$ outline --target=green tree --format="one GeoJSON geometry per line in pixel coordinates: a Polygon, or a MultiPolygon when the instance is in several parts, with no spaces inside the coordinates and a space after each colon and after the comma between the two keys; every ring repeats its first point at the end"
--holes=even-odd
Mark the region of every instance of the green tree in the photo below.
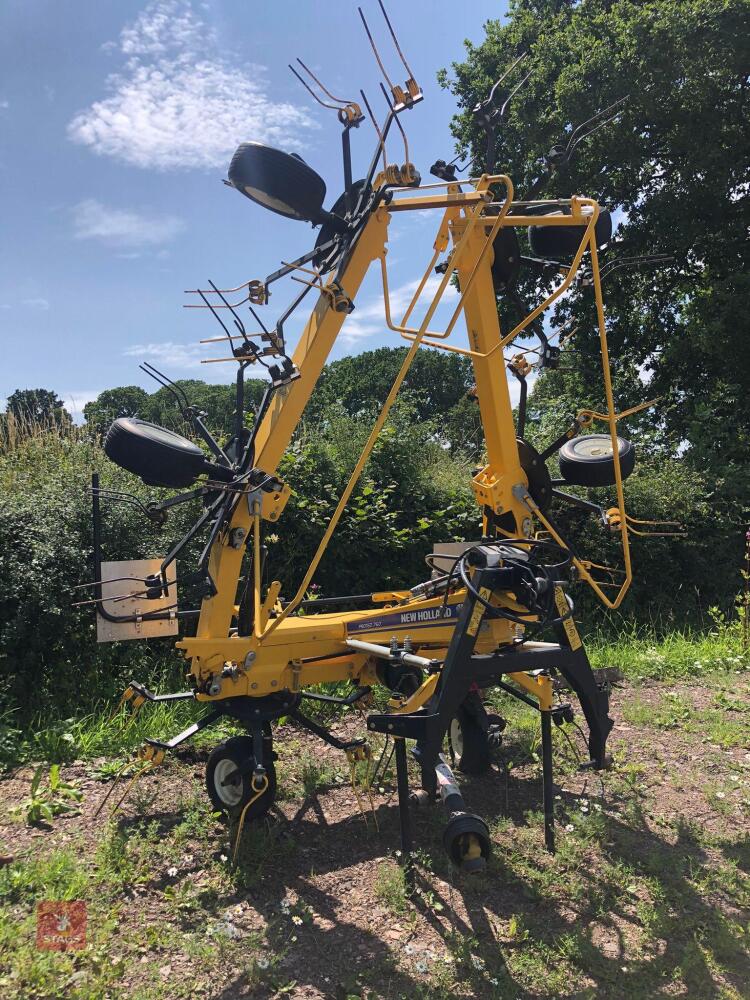
{"type": "MultiPolygon", "coordinates": [[[[476,404],[468,395],[474,381],[472,363],[465,358],[432,350],[422,350],[416,355],[400,392],[400,399],[407,402],[413,421],[428,425],[433,437],[454,452],[476,455],[482,450],[483,436],[476,404]]],[[[305,421],[315,427],[326,424],[333,414],[342,411],[350,416],[373,419],[388,394],[408,349],[384,347],[332,362],[326,366],[305,411],[305,421]]]]}
{"type": "Polygon", "coordinates": [[[50,424],[67,425],[71,422],[70,416],[64,408],[64,403],[54,391],[46,389],[17,389],[7,399],[6,410],[7,414],[11,415],[22,425],[46,425],[50,424]]]}
{"type": "MultiPolygon", "coordinates": [[[[234,416],[236,397],[234,384],[222,385],[209,384],[197,379],[176,380],[176,385],[183,391],[190,405],[194,406],[206,414],[206,425],[212,433],[226,439],[234,433],[234,416]]],[[[143,416],[155,423],[169,427],[183,434],[190,434],[190,427],[182,418],[173,395],[169,390],[163,388],[150,395],[143,416]]],[[[266,383],[256,379],[248,379],[245,388],[245,412],[252,414],[261,398],[266,383]]]]}
{"type": "Polygon", "coordinates": [[[84,406],[84,416],[86,423],[100,434],[104,434],[115,419],[122,417],[142,416],[148,405],[149,397],[145,390],[138,386],[131,385],[102,391],[97,398],[84,406]]]}
{"type": "MultiPolygon", "coordinates": [[[[318,418],[333,404],[338,403],[351,415],[370,412],[384,402],[408,349],[385,347],[335,361],[326,366],[306,412],[307,417],[318,418]]],[[[413,404],[416,419],[420,421],[443,417],[466,393],[473,383],[472,365],[467,359],[430,350],[423,350],[416,355],[401,391],[413,404]]]]}
{"type": "MultiPolygon", "coordinates": [[[[470,111],[520,52],[528,53],[522,69],[532,74],[513,102],[500,134],[497,167],[511,175],[521,198],[539,171],[539,161],[571,124],[579,123],[620,98],[629,97],[618,120],[584,142],[566,172],[549,181],[545,193],[556,197],[581,192],[624,214],[615,239],[603,255],[604,261],[657,253],[674,256],[673,264],[654,270],[642,268],[616,270],[605,284],[610,337],[619,401],[624,404],[659,395],[661,400],[649,421],[659,428],[658,443],[668,451],[684,450],[696,465],[717,475],[731,471],[738,494],[750,486],[748,475],[750,364],[743,304],[750,290],[746,233],[750,224],[748,82],[750,59],[750,4],[745,0],[584,0],[513,0],[507,22],[488,22],[483,44],[467,47],[467,59],[442,80],[457,95],[462,112],[453,122],[460,148],[480,159],[485,140],[470,111]]],[[[598,351],[591,291],[579,285],[557,311],[558,321],[571,317],[580,325],[575,341],[575,372],[551,376],[551,394],[586,403],[601,403],[598,351]]],[[[527,278],[526,291],[541,293],[543,285],[527,278]]]]}
{"type": "MultiPolygon", "coordinates": [[[[507,20],[487,22],[485,39],[478,47],[467,43],[467,58],[441,78],[457,97],[461,109],[452,126],[460,149],[481,165],[486,139],[471,111],[520,52],[527,55],[512,82],[530,70],[530,78],[514,99],[500,130],[496,169],[511,175],[519,199],[540,174],[540,160],[568,129],[626,96],[619,118],[584,141],[567,168],[547,180],[541,195],[564,198],[578,192],[595,198],[621,220],[614,238],[601,254],[602,263],[655,254],[671,255],[673,262],[658,268],[619,268],[604,280],[604,292],[616,401],[620,408],[658,396],[658,405],[621,428],[636,439],[641,454],[678,458],[694,471],[710,503],[699,549],[707,566],[715,560],[717,538],[734,540],[723,547],[724,565],[739,567],[750,480],[750,364],[745,306],[750,290],[747,231],[750,226],[750,120],[748,102],[750,55],[750,2],[740,0],[512,0],[507,20]]],[[[590,287],[578,282],[552,315],[553,329],[567,321],[579,327],[559,371],[547,371],[537,380],[529,410],[542,410],[545,430],[550,431],[549,414],[564,417],[581,406],[601,408],[604,402],[594,301],[590,287]]],[[[522,271],[520,290],[536,302],[556,284],[522,271]]],[[[513,321],[513,305],[501,296],[500,318],[513,321]]],[[[527,235],[519,232],[523,250],[527,235]]]]}
{"type": "MultiPolygon", "coordinates": [[[[139,386],[125,386],[106,390],[84,407],[85,423],[99,434],[104,434],[114,419],[125,416],[136,416],[187,435],[193,433],[189,424],[183,419],[172,391],[162,388],[150,394],[139,386]]],[[[234,413],[236,402],[235,385],[215,385],[196,380],[177,380],[176,384],[184,393],[188,403],[206,414],[206,423],[212,433],[226,439],[234,433],[234,413]]],[[[245,388],[245,408],[247,419],[251,418],[262,396],[266,383],[257,379],[248,379],[245,388]]]]}

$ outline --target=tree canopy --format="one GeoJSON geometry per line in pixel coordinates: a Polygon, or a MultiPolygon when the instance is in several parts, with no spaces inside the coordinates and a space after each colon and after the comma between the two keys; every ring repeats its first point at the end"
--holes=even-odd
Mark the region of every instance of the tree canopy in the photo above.
{"type": "MultiPolygon", "coordinates": [[[[658,395],[661,399],[647,420],[652,446],[680,455],[718,481],[724,494],[739,498],[750,488],[750,358],[744,304],[750,292],[747,233],[750,222],[750,123],[747,98],[750,61],[750,4],[743,0],[512,0],[507,20],[487,22],[485,40],[477,47],[467,43],[467,58],[441,78],[457,97],[461,111],[452,124],[460,149],[480,162],[485,140],[470,111],[521,52],[527,55],[511,84],[530,71],[530,78],[513,99],[501,129],[496,169],[511,175],[519,198],[538,174],[540,158],[574,126],[621,98],[628,97],[617,120],[584,142],[566,172],[550,180],[543,194],[561,197],[576,193],[592,196],[622,219],[613,241],[602,255],[604,261],[655,254],[671,255],[673,262],[658,268],[620,268],[607,279],[604,288],[618,402],[624,406],[658,395]]],[[[566,398],[575,406],[602,402],[592,397],[599,367],[592,294],[579,284],[557,309],[557,321],[573,316],[578,325],[571,371],[546,373],[536,389],[537,401],[566,398]]],[[[540,293],[543,285],[528,280],[525,290],[540,293]]]]}
{"type": "Polygon", "coordinates": [[[55,424],[62,425],[69,424],[71,419],[68,413],[64,409],[64,403],[55,392],[47,389],[17,389],[7,398],[6,413],[13,416],[21,425],[26,424],[32,425],[55,424]]]}

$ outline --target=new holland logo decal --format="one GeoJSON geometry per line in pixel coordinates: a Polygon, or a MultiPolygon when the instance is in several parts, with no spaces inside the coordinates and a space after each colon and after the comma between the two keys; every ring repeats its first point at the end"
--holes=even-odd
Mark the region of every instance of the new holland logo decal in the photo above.
{"type": "Polygon", "coordinates": [[[453,604],[445,606],[439,606],[426,609],[406,611],[385,614],[375,618],[347,623],[347,634],[385,630],[402,627],[418,628],[431,626],[444,621],[456,622],[462,604],[453,604]]]}

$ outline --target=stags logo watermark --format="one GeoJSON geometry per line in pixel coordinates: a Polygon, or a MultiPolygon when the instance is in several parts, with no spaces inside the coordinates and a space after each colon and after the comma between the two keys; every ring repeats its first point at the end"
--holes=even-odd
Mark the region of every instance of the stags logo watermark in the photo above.
{"type": "Polygon", "coordinates": [[[87,908],[84,901],[76,900],[74,901],[41,901],[37,906],[36,946],[39,950],[63,951],[84,949],[86,942],[87,908]]]}

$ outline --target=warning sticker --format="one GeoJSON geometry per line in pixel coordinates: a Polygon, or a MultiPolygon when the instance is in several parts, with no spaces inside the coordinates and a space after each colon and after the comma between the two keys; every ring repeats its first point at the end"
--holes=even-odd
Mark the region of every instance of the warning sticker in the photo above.
{"type": "MultiPolygon", "coordinates": [[[[484,605],[477,601],[474,608],[466,630],[468,635],[476,636],[483,616],[485,611],[484,605]]],[[[491,589],[482,586],[479,591],[480,596],[484,601],[488,601],[492,593],[491,589]]]]}
{"type": "Polygon", "coordinates": [[[561,618],[571,650],[575,651],[581,647],[582,643],[572,616],[572,612],[563,588],[559,586],[555,586],[555,602],[558,613],[561,618]]]}

